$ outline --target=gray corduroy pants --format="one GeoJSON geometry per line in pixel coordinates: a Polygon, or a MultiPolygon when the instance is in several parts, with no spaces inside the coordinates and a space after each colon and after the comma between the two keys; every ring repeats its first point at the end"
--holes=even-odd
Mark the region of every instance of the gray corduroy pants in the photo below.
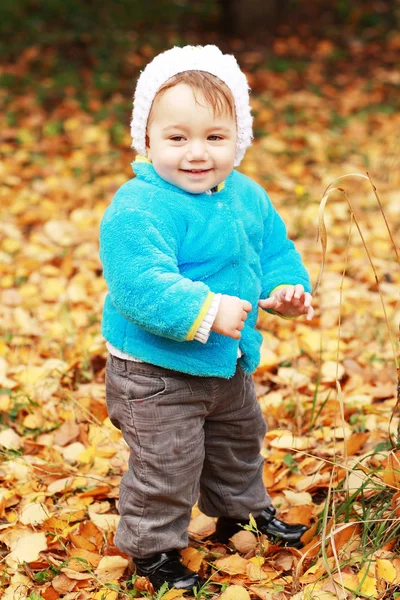
{"type": "Polygon", "coordinates": [[[198,500],[201,511],[212,517],[223,516],[247,520],[251,512],[255,517],[271,502],[262,481],[263,461],[260,452],[267,427],[257,401],[252,377],[238,367],[232,379],[197,377],[147,364],[124,360],[110,355],[107,362],[106,375],[106,392],[108,413],[113,424],[120,429],[130,449],[129,468],[121,480],[119,510],[121,518],[116,533],[115,543],[120,550],[133,557],[144,558],[158,552],[184,548],[188,545],[187,529],[193,504],[198,500]]]}

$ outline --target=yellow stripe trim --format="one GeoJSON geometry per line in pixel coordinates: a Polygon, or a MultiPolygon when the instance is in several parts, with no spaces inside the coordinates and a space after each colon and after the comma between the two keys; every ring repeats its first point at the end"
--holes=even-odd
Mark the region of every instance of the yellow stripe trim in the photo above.
{"type": "Polygon", "coordinates": [[[270,297],[276,292],[281,289],[291,286],[293,286],[293,284],[281,284],[276,287],[270,292],[270,297]]]}
{"type": "Polygon", "coordinates": [[[196,333],[199,327],[207,313],[211,305],[215,295],[213,292],[209,292],[207,297],[197,317],[191,327],[186,337],[186,341],[190,341],[193,340],[196,333]]]}
{"type": "Polygon", "coordinates": [[[147,163],[151,164],[151,161],[146,157],[142,155],[137,155],[134,162],[143,163],[147,163]]]}
{"type": "Polygon", "coordinates": [[[221,192],[225,187],[225,181],[224,181],[219,184],[218,184],[217,188],[217,192],[221,192]]]}

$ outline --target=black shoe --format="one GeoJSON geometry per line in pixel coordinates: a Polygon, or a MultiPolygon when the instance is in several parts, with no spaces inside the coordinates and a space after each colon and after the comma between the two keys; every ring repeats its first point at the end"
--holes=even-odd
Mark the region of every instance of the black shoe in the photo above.
{"type": "MultiPolygon", "coordinates": [[[[264,534],[271,540],[275,542],[280,542],[284,545],[297,548],[301,548],[304,544],[300,541],[302,536],[308,528],[304,525],[300,524],[286,524],[275,517],[276,509],[269,505],[260,515],[255,518],[257,528],[260,533],[264,534]]],[[[221,517],[217,520],[216,527],[215,538],[222,543],[227,543],[232,536],[243,528],[243,525],[247,525],[250,521],[244,521],[225,517],[221,517]]]]}
{"type": "Polygon", "coordinates": [[[181,561],[181,556],[177,550],[171,550],[171,551],[155,554],[147,558],[137,559],[134,558],[137,574],[148,578],[157,592],[166,581],[171,588],[191,590],[195,586],[198,590],[203,583],[199,575],[183,565],[181,561]]]}

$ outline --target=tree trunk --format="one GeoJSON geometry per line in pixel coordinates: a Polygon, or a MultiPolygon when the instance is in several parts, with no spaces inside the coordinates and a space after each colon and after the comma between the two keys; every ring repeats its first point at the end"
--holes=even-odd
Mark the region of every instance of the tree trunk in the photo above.
{"type": "Polygon", "coordinates": [[[221,11],[221,31],[228,35],[246,36],[249,35],[260,37],[273,35],[280,20],[288,8],[289,0],[219,0],[221,11]]]}

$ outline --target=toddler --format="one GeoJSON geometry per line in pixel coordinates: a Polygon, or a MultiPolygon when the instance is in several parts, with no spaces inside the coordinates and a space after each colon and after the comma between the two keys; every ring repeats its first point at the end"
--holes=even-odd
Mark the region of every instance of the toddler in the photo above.
{"type": "Polygon", "coordinates": [[[263,461],[260,453],[266,429],[251,376],[259,363],[262,335],[255,329],[258,307],[286,317],[313,316],[309,278],[293,242],[287,238],[285,226],[263,188],[235,169],[253,139],[248,84],[233,55],[224,55],[216,46],[176,47],[157,56],[140,75],[135,93],[132,126],[133,145],[139,154],[132,166],[136,176],[118,190],[101,223],[100,252],[109,293],[105,300],[102,329],[109,352],[106,373],[107,406],[112,423],[120,429],[131,450],[128,469],[121,481],[119,507],[121,517],[115,540],[119,549],[133,557],[138,574],[148,577],[156,590],[166,581],[171,588],[188,589],[202,585],[199,576],[181,564],[179,550],[188,546],[187,530],[192,506],[198,499],[201,512],[217,518],[215,538],[224,543],[253,515],[260,531],[275,541],[300,548],[305,525],[288,525],[278,519],[262,481],[263,461]]]}

